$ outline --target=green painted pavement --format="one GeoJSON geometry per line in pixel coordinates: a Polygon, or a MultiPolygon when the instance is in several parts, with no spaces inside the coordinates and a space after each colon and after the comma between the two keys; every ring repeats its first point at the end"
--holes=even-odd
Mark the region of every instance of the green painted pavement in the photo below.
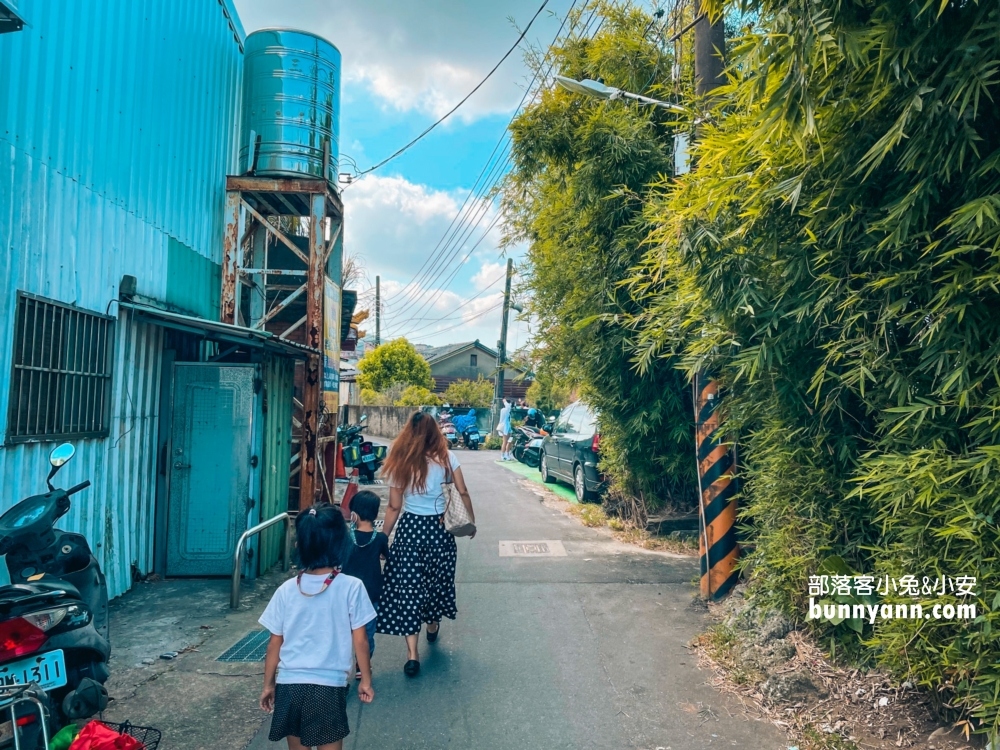
{"type": "Polygon", "coordinates": [[[575,504],[578,504],[575,491],[568,486],[558,482],[550,484],[545,484],[542,479],[540,471],[536,468],[531,468],[518,461],[503,462],[498,460],[496,464],[545,487],[561,498],[575,504]]]}

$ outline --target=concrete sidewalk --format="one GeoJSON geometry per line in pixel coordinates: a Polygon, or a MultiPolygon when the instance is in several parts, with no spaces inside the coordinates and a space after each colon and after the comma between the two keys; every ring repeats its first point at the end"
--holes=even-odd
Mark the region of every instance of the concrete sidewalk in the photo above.
{"type": "Polygon", "coordinates": [[[256,621],[268,598],[285,577],[279,573],[244,584],[240,611],[229,610],[229,580],[173,580],[165,582],[137,584],[131,592],[111,604],[112,676],[107,686],[112,700],[104,716],[109,720],[155,727],[163,733],[160,750],[201,750],[245,747],[260,725],[262,715],[256,703],[260,693],[263,669],[261,663],[223,663],[215,660],[249,631],[259,628],[256,621]],[[179,655],[169,660],[160,657],[175,652],[179,655]]]}

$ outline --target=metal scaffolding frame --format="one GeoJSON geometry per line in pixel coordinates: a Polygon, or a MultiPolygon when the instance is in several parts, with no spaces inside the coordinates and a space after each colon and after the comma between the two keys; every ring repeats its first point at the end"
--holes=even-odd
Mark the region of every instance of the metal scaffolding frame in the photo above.
{"type": "Polygon", "coordinates": [[[297,383],[302,390],[293,415],[293,431],[300,449],[292,455],[292,479],[299,478],[299,509],[312,505],[321,489],[317,452],[326,413],[332,416],[329,427],[335,432],[340,387],[323,392],[324,365],[339,378],[342,254],[343,204],[335,189],[326,180],[311,178],[266,178],[251,176],[231,176],[227,178],[221,302],[221,322],[267,331],[281,338],[324,352],[325,362],[319,355],[309,354],[297,383]],[[331,321],[337,331],[325,332],[325,321],[331,321]]]}

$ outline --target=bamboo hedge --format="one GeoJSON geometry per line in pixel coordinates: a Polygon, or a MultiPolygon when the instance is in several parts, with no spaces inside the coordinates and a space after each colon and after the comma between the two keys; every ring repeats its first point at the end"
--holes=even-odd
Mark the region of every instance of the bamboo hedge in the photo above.
{"type": "MultiPolygon", "coordinates": [[[[693,124],[616,101],[595,105],[561,91],[548,92],[513,123],[515,168],[506,196],[516,239],[528,240],[532,290],[540,303],[545,353],[575,373],[596,397],[615,436],[615,451],[605,464],[622,484],[650,492],[652,504],[664,502],[658,470],[689,493],[692,476],[681,466],[690,454],[689,377],[700,368],[717,373],[724,388],[727,425],[743,456],[742,520],[753,550],[744,560],[756,598],[803,618],[809,578],[834,560],[853,572],[894,577],[977,577],[976,621],[900,620],[829,625],[820,633],[850,647],[855,658],[880,664],[927,687],[948,715],[976,731],[996,734],[1000,726],[1000,257],[1000,3],[984,0],[747,0],[716,3],[711,8],[733,19],[728,84],[711,101],[711,117],[700,125],[690,174],[673,176],[669,137],[693,124]],[[658,433],[652,458],[641,458],[643,427],[648,413],[658,433]]],[[[595,78],[646,95],[691,97],[690,85],[669,84],[670,51],[647,34],[655,22],[636,10],[597,3],[606,24],[593,39],[567,42],[553,52],[564,75],[595,78]]]]}

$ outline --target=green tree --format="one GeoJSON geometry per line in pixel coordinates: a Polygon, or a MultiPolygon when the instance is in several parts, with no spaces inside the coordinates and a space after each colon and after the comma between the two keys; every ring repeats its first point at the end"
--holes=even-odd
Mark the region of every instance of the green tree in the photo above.
{"type": "Polygon", "coordinates": [[[359,361],[358,368],[359,372],[357,380],[361,388],[381,392],[396,384],[411,385],[433,388],[430,365],[405,338],[400,338],[377,347],[359,361]]]}
{"type": "Polygon", "coordinates": [[[402,407],[438,406],[442,403],[440,397],[433,393],[426,387],[416,385],[412,385],[405,388],[399,398],[395,401],[394,405],[402,407]]]}
{"type": "MultiPolygon", "coordinates": [[[[631,331],[612,321],[641,312],[623,284],[642,257],[650,229],[642,214],[650,186],[672,170],[672,137],[675,117],[660,109],[624,101],[599,102],[554,87],[543,89],[535,102],[511,123],[513,168],[505,186],[504,203],[510,242],[528,242],[527,266],[523,270],[531,314],[538,320],[540,333],[536,347],[542,370],[565,373],[601,414],[602,464],[620,491],[644,498],[649,510],[664,505],[692,508],[697,498],[691,424],[693,410],[688,383],[672,361],[661,359],[641,372],[632,363],[631,331]]],[[[608,85],[643,94],[659,95],[656,82],[669,80],[673,56],[647,33],[654,19],[640,9],[602,0],[574,12],[571,25],[593,12],[602,20],[594,38],[575,35],[550,51],[561,74],[576,79],[603,79],[608,85]]]]}
{"type": "Polygon", "coordinates": [[[526,400],[530,405],[539,409],[544,413],[560,410],[569,404],[572,398],[573,386],[568,383],[548,373],[540,372],[529,387],[526,394],[526,400]]]}
{"type": "Polygon", "coordinates": [[[367,406],[379,406],[392,405],[386,403],[383,395],[369,388],[363,388],[361,391],[361,404],[367,406]]]}
{"type": "Polygon", "coordinates": [[[492,404],[494,393],[494,384],[480,375],[476,380],[460,379],[450,384],[446,390],[443,397],[444,402],[454,405],[461,405],[480,408],[488,407],[492,404]]]}
{"type": "MultiPolygon", "coordinates": [[[[758,21],[733,47],[732,78],[700,133],[693,172],[678,180],[666,180],[646,204],[646,220],[654,229],[647,254],[629,280],[635,312],[621,321],[634,335],[634,358],[649,372],[663,361],[679,362],[687,372],[711,371],[721,379],[731,435],[740,439],[744,478],[743,519],[754,543],[745,565],[754,572],[753,593],[800,617],[810,576],[833,554],[856,570],[881,575],[969,576],[995,582],[1000,576],[995,487],[1000,474],[1000,315],[1000,7],[996,3],[881,0],[793,2],[785,0],[716,4],[717,9],[750,9],[758,21]]],[[[981,616],[975,624],[943,620],[891,620],[864,627],[862,642],[846,623],[826,632],[925,687],[956,719],[955,708],[982,731],[1000,731],[1000,596],[994,582],[970,599],[981,616]]]]}

